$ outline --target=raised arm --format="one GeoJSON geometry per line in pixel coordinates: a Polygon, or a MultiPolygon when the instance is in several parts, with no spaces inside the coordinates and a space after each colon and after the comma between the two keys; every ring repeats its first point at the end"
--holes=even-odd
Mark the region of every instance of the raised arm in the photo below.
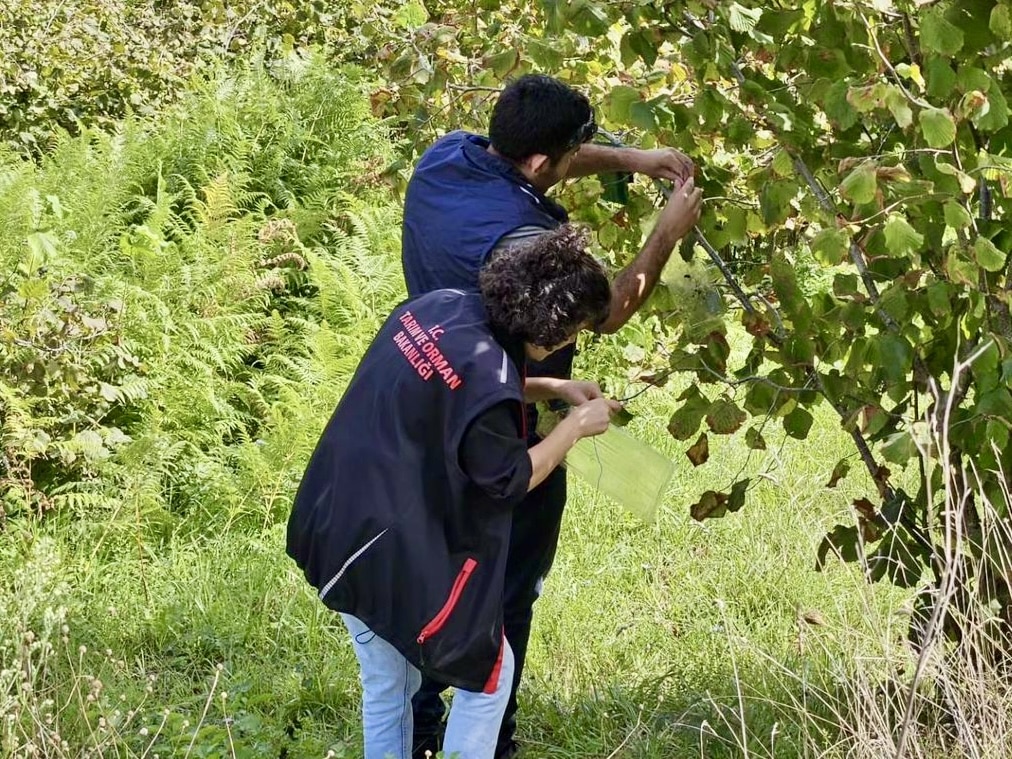
{"type": "Polygon", "coordinates": [[[575,178],[603,172],[615,171],[644,174],[651,177],[672,181],[683,182],[693,176],[694,166],[691,160],[681,152],[671,148],[644,150],[633,148],[620,148],[588,143],[580,147],[567,172],[567,178],[575,178]]]}
{"type": "Polygon", "coordinates": [[[612,283],[612,298],[609,316],[599,328],[599,332],[612,333],[621,328],[644,303],[652,291],[677,242],[692,230],[699,218],[703,191],[695,186],[690,177],[673,192],[641,250],[634,260],[617,274],[612,283]]]}

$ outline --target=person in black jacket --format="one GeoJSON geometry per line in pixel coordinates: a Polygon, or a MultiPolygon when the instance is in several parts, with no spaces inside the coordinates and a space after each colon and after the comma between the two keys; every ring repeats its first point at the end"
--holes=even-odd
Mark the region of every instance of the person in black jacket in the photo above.
{"type": "Polygon", "coordinates": [[[561,463],[568,450],[582,437],[603,433],[619,403],[604,398],[597,384],[545,377],[525,379],[526,359],[539,360],[572,343],[580,329],[595,327],[609,316],[610,285],[599,263],[587,252],[585,235],[568,223],[486,263],[479,276],[480,293],[440,289],[401,304],[389,316],[366,353],[314,451],[298,491],[288,527],[287,549],[327,607],[343,614],[362,670],[365,759],[409,759],[412,752],[412,698],[424,676],[457,688],[446,729],[443,752],[459,759],[492,759],[512,682],[513,656],[503,630],[503,589],[513,509],[561,463]],[[555,398],[571,403],[575,408],[543,441],[527,449],[524,403],[555,398]]]}

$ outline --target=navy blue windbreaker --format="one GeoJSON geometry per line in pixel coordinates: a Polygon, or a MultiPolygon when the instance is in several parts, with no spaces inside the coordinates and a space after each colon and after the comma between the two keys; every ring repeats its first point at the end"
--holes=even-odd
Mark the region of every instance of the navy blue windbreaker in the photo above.
{"type": "Polygon", "coordinates": [[[502,595],[513,505],[483,494],[459,467],[459,448],[466,429],[479,414],[504,401],[523,402],[522,353],[508,352],[493,338],[479,294],[440,289],[399,306],[380,329],[322,435],[301,482],[288,526],[287,549],[328,607],[358,617],[425,674],[450,685],[476,691],[496,686],[502,651],[502,595]]]}

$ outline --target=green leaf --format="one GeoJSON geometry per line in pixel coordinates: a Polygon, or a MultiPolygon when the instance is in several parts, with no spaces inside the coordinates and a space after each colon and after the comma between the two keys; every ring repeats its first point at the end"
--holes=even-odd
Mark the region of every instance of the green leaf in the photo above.
{"type": "Polygon", "coordinates": [[[631,108],[634,103],[638,103],[642,100],[638,89],[624,85],[620,85],[613,88],[607,97],[607,113],[610,121],[620,124],[625,124],[629,122],[631,108]]]}
{"type": "Polygon", "coordinates": [[[934,283],[927,288],[928,306],[932,313],[937,317],[942,317],[950,314],[951,308],[950,300],[952,287],[947,282],[939,281],[934,283]]]}
{"type": "Polygon", "coordinates": [[[938,149],[946,147],[954,141],[956,134],[956,127],[951,114],[948,109],[929,108],[921,111],[919,115],[919,121],[922,133],[930,147],[938,149]]]}
{"type": "Polygon", "coordinates": [[[917,585],[929,560],[923,547],[917,543],[904,527],[896,526],[883,537],[875,552],[868,559],[868,576],[873,581],[877,581],[887,576],[894,585],[903,588],[911,588],[917,585]]]}
{"type": "Polygon", "coordinates": [[[967,228],[972,222],[971,215],[963,205],[955,201],[947,201],[944,207],[944,216],[947,226],[957,230],[967,228]]]}
{"type": "Polygon", "coordinates": [[[927,86],[926,92],[931,98],[949,98],[956,84],[956,73],[949,64],[948,60],[938,57],[932,57],[925,66],[925,71],[927,86]]]}
{"type": "Polygon", "coordinates": [[[794,163],[788,151],[784,150],[778,150],[771,163],[771,167],[778,176],[785,177],[792,175],[794,172],[794,163]]]}
{"type": "Polygon", "coordinates": [[[882,294],[879,305],[881,309],[891,316],[896,322],[902,322],[905,320],[909,310],[909,305],[907,295],[907,288],[900,283],[891,286],[882,294]]]}
{"type": "Polygon", "coordinates": [[[739,32],[749,33],[754,30],[762,15],[762,8],[748,9],[736,2],[732,2],[728,10],[728,23],[732,30],[739,32]]]}
{"type": "Polygon", "coordinates": [[[685,401],[682,406],[673,413],[668,425],[668,432],[677,440],[684,441],[689,439],[698,429],[700,424],[710,405],[710,401],[704,396],[699,391],[695,386],[691,386],[679,399],[685,401]]]}
{"type": "Polygon", "coordinates": [[[920,37],[922,49],[929,52],[935,52],[949,56],[953,55],[963,47],[964,41],[964,34],[958,27],[946,20],[940,9],[936,8],[931,8],[922,15],[920,26],[920,37]]]}
{"type": "Polygon", "coordinates": [[[905,256],[920,249],[924,242],[924,236],[916,231],[901,214],[891,214],[884,227],[884,234],[888,253],[893,256],[905,256]]]}
{"type": "Polygon", "coordinates": [[[732,487],[730,495],[727,504],[727,510],[733,513],[738,511],[744,506],[746,494],[750,483],[750,479],[746,478],[736,482],[732,487]]]}
{"type": "Polygon", "coordinates": [[[617,427],[623,427],[628,425],[635,417],[630,411],[623,407],[614,413],[611,418],[611,424],[617,427]]]}
{"type": "Polygon", "coordinates": [[[848,100],[848,93],[849,87],[845,80],[838,80],[826,92],[823,102],[823,109],[829,119],[837,124],[840,130],[844,131],[855,125],[859,119],[859,115],[857,111],[848,100]]]}
{"type": "Polygon", "coordinates": [[[826,485],[827,488],[835,488],[841,479],[843,479],[849,473],[851,466],[848,459],[841,459],[835,466],[832,472],[829,480],[826,485]]]}
{"type": "Polygon", "coordinates": [[[484,58],[483,62],[485,66],[493,71],[500,80],[506,77],[516,66],[519,59],[519,55],[517,50],[511,49],[484,58]]]}
{"type": "Polygon", "coordinates": [[[976,181],[969,175],[950,163],[941,160],[937,160],[935,166],[939,172],[948,176],[952,176],[956,178],[963,193],[968,195],[973,193],[976,188],[976,181]]]}
{"type": "Polygon", "coordinates": [[[977,238],[974,244],[974,256],[979,266],[989,272],[996,272],[1001,271],[1004,267],[1007,254],[1001,251],[988,239],[982,236],[977,238]]]}
{"type": "Polygon", "coordinates": [[[746,413],[737,406],[734,402],[727,399],[718,399],[712,403],[706,413],[706,422],[710,430],[716,434],[723,435],[731,434],[739,429],[747,417],[746,413]]]}
{"type": "Polygon", "coordinates": [[[882,83],[865,86],[854,86],[849,88],[847,95],[848,103],[861,113],[866,113],[884,105],[884,99],[888,91],[888,86],[882,83]]]}
{"type": "Polygon", "coordinates": [[[828,266],[834,266],[840,264],[847,256],[851,239],[844,231],[833,228],[826,228],[816,234],[811,243],[811,250],[816,259],[822,264],[828,266]]]}
{"type": "Polygon", "coordinates": [[[760,431],[757,427],[750,427],[745,434],[745,440],[747,447],[753,450],[766,450],[767,448],[766,442],[760,431]]]}
{"type": "Polygon", "coordinates": [[[798,285],[794,266],[781,251],[775,250],[770,265],[770,273],[774,289],[785,309],[792,313],[797,311],[804,301],[804,297],[798,285]]]}
{"type": "Polygon", "coordinates": [[[727,509],[728,496],[720,492],[710,490],[703,493],[699,501],[690,507],[690,514],[693,519],[697,521],[702,521],[708,518],[719,518],[725,516],[727,509]]]}
{"type": "Polygon", "coordinates": [[[986,112],[977,116],[975,122],[978,128],[985,132],[994,132],[1005,128],[1009,123],[1009,110],[1008,103],[998,84],[992,86],[988,94],[988,108],[986,112]]]}
{"type": "Polygon", "coordinates": [[[905,129],[913,123],[913,113],[906,97],[898,87],[891,87],[886,97],[886,103],[895,120],[900,127],[905,129]]]}
{"type": "Polygon", "coordinates": [[[528,50],[532,60],[542,69],[550,71],[556,70],[562,67],[565,61],[565,57],[556,45],[537,39],[531,39],[528,44],[528,50]]]}
{"type": "Polygon", "coordinates": [[[840,191],[843,196],[858,205],[869,203],[875,199],[877,187],[875,168],[870,162],[866,162],[853,169],[840,185],[840,191]]]}
{"type": "Polygon", "coordinates": [[[806,410],[799,406],[784,417],[783,422],[784,429],[789,436],[803,441],[808,435],[814,420],[812,415],[806,410]]]}
{"type": "Polygon", "coordinates": [[[877,363],[881,366],[886,377],[893,381],[899,381],[905,378],[912,365],[913,349],[907,340],[901,336],[890,333],[884,333],[876,336],[871,342],[878,359],[877,363]]]}
{"type": "Polygon", "coordinates": [[[739,206],[735,205],[728,205],[723,209],[723,213],[726,219],[724,230],[730,242],[740,244],[746,242],[748,238],[747,227],[747,211],[739,206]]]}
{"type": "Polygon", "coordinates": [[[639,57],[649,66],[653,66],[658,56],[657,48],[651,40],[648,31],[644,29],[631,29],[624,34],[620,44],[620,52],[622,63],[626,66],[631,66],[639,57]]]}
{"type": "Polygon", "coordinates": [[[790,202],[796,197],[799,187],[794,181],[785,179],[765,183],[759,192],[759,201],[764,223],[771,226],[782,223],[794,213],[790,202]]]}
{"type": "Polygon", "coordinates": [[[946,256],[944,265],[947,276],[953,282],[975,288],[978,284],[978,268],[976,264],[964,257],[959,248],[954,246],[946,256]]]}
{"type": "Polygon", "coordinates": [[[651,132],[656,130],[657,124],[653,110],[649,104],[644,102],[633,102],[629,108],[629,124],[645,131],[651,132]]]}
{"type": "Polygon", "coordinates": [[[406,0],[400,7],[394,15],[393,19],[396,24],[405,28],[412,29],[418,28],[428,21],[428,13],[423,3],[418,0],[406,0]]]}
{"type": "Polygon", "coordinates": [[[996,417],[1004,420],[1008,423],[1012,423],[1012,395],[1006,387],[999,387],[980,395],[974,406],[974,413],[982,415],[996,417]]]}
{"type": "Polygon", "coordinates": [[[902,430],[889,436],[884,440],[881,450],[884,459],[888,462],[903,466],[911,459],[919,455],[914,439],[908,430],[902,430]]]}
{"type": "Polygon", "coordinates": [[[1012,40],[1012,14],[1009,7],[1006,3],[1002,2],[997,4],[992,8],[989,20],[989,27],[993,34],[1000,39],[1007,40],[1012,40]]]}

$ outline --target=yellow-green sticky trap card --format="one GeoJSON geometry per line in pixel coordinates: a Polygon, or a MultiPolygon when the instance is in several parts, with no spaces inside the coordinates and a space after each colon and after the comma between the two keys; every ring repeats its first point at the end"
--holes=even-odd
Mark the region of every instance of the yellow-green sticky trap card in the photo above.
{"type": "Polygon", "coordinates": [[[647,523],[654,523],[659,506],[674,472],[674,463],[650,446],[611,424],[603,435],[581,439],[570,451],[566,458],[566,467],[601,492],[647,523]]]}

